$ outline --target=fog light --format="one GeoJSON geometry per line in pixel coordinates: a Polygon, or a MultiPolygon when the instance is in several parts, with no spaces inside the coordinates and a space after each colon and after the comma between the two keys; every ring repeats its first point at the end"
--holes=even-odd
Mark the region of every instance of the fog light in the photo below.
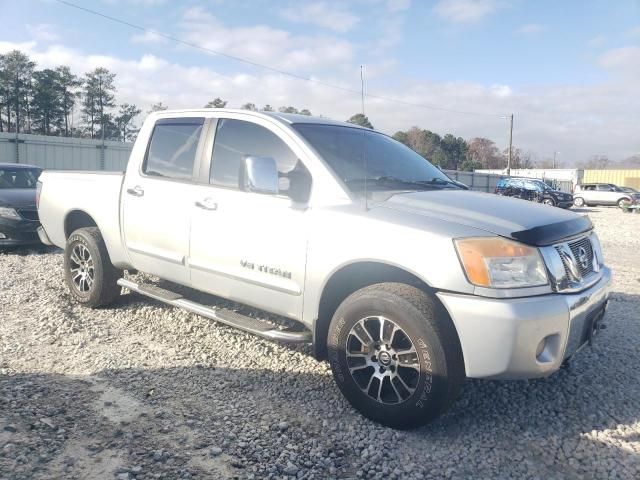
{"type": "Polygon", "coordinates": [[[560,352],[560,335],[556,334],[552,334],[547,336],[541,340],[537,347],[536,352],[536,360],[541,363],[548,363],[552,362],[559,356],[560,352]]]}

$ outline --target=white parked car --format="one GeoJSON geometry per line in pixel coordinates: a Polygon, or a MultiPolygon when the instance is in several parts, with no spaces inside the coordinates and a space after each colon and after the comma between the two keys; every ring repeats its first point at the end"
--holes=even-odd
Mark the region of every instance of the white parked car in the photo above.
{"type": "Polygon", "coordinates": [[[633,204],[640,203],[640,194],[629,192],[613,184],[605,183],[585,183],[576,185],[574,192],[574,205],[578,207],[585,206],[612,205],[616,205],[622,208],[625,203],[633,204]]]}

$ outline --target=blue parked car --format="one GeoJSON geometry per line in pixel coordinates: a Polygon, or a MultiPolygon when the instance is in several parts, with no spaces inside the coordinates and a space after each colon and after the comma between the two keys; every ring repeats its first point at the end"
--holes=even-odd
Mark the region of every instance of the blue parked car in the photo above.
{"type": "Polygon", "coordinates": [[[495,190],[495,194],[519,198],[545,204],[551,206],[555,206],[563,208],[570,208],[573,204],[573,195],[569,194],[553,189],[543,181],[538,179],[513,177],[507,177],[499,180],[495,190]]]}

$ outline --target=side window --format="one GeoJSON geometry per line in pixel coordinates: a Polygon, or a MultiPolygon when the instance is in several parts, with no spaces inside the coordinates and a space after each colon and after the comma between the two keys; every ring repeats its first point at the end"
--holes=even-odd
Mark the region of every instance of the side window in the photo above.
{"type": "Polygon", "coordinates": [[[596,188],[592,185],[584,185],[583,188],[583,190],[588,191],[594,191],[595,189],[596,188]]]}
{"type": "Polygon", "coordinates": [[[152,133],[147,155],[143,167],[143,172],[148,175],[176,179],[191,179],[197,147],[202,129],[203,119],[193,118],[195,119],[162,119],[157,122],[152,133]]]}
{"type": "Polygon", "coordinates": [[[612,189],[610,185],[598,185],[597,188],[598,191],[611,191],[612,189]]]}
{"type": "Polygon", "coordinates": [[[241,162],[245,156],[259,156],[270,157],[275,160],[281,179],[280,189],[286,190],[288,185],[286,175],[295,168],[304,168],[290,148],[276,135],[262,126],[249,122],[232,119],[220,119],[218,123],[212,155],[212,163],[210,171],[210,184],[238,187],[241,162]]]}

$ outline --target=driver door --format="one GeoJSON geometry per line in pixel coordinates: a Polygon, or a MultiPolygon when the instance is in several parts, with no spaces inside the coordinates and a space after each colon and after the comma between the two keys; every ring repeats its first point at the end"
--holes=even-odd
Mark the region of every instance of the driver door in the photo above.
{"type": "Polygon", "coordinates": [[[206,185],[194,187],[195,195],[191,210],[191,232],[189,265],[192,287],[295,319],[302,317],[309,212],[307,205],[295,203],[285,194],[263,194],[245,191],[240,188],[240,168],[245,156],[270,157],[274,159],[282,176],[281,189],[286,187],[285,174],[301,165],[298,157],[276,131],[248,120],[220,118],[217,122],[206,185]]]}

